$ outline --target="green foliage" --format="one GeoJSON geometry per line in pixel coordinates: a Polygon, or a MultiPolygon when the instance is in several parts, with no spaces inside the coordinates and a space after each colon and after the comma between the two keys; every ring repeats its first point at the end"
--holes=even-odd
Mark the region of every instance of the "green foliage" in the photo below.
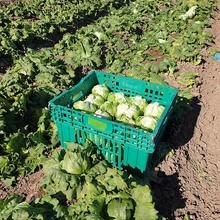
{"type": "Polygon", "coordinates": [[[66,219],[64,218],[67,213],[67,208],[59,204],[59,200],[50,196],[44,196],[35,200],[32,204],[28,204],[26,201],[25,202],[23,196],[11,195],[8,199],[0,201],[0,208],[1,218],[4,219],[57,219],[66,219]]]}
{"type": "Polygon", "coordinates": [[[73,174],[81,174],[86,173],[89,169],[91,165],[91,163],[87,155],[79,150],[81,150],[80,148],[76,150],[78,151],[76,152],[71,152],[67,151],[64,157],[62,164],[62,168],[68,172],[68,173],[73,174]]]}
{"type": "Polygon", "coordinates": [[[134,217],[141,220],[142,219],[153,220],[158,218],[157,215],[157,211],[154,209],[151,208],[155,205],[152,202],[152,197],[150,193],[149,187],[147,185],[145,186],[138,185],[137,187],[132,190],[132,197],[134,200],[136,204],[136,208],[135,210],[134,217]]]}
{"type": "Polygon", "coordinates": [[[177,76],[177,81],[182,85],[188,87],[186,86],[191,86],[197,83],[196,79],[195,79],[198,75],[197,73],[191,72],[184,72],[177,76]]]}
{"type": "Polygon", "coordinates": [[[109,217],[111,217],[117,220],[127,220],[131,219],[132,215],[132,213],[133,205],[132,200],[128,199],[114,199],[109,202],[107,211],[109,215],[109,217]]]}
{"type": "MultiPolygon", "coordinates": [[[[157,213],[152,202],[152,198],[150,188],[146,185],[142,187],[138,181],[130,176],[125,172],[117,170],[116,168],[112,168],[106,161],[99,159],[103,157],[98,154],[92,145],[90,144],[84,147],[73,143],[68,143],[69,148],[54,152],[51,158],[44,163],[43,168],[45,175],[41,184],[47,195],[60,199],[74,200],[74,203],[68,207],[68,212],[69,216],[73,216],[77,219],[86,216],[92,216],[96,219],[108,219],[112,217],[116,219],[132,219],[133,215],[139,216],[143,210],[152,214],[148,215],[155,217],[150,219],[157,219],[157,213]],[[70,161],[75,158],[74,154],[77,156],[81,147],[81,153],[87,154],[88,158],[92,161],[91,166],[86,173],[72,174],[69,173],[69,167],[64,167],[63,162],[68,159],[65,157],[71,152],[72,157],[67,160],[70,161]],[[61,192],[63,196],[59,196],[61,192]]],[[[83,160],[79,163],[84,164],[87,160],[87,158],[83,158],[83,160]]]]}
{"type": "MultiPolygon", "coordinates": [[[[98,1],[98,0],[90,2],[84,0],[82,1],[72,1],[68,0],[66,1],[40,0],[42,1],[34,0],[30,2],[20,2],[16,4],[5,4],[5,8],[0,10],[0,28],[1,32],[0,41],[0,53],[9,54],[13,53],[14,54],[21,53],[26,48],[32,46],[38,46],[38,40],[47,40],[49,37],[66,32],[70,25],[75,26],[80,26],[81,22],[84,22],[95,17],[100,13],[104,13],[115,8],[118,8],[124,5],[124,1],[120,0],[116,2],[111,0],[98,1]]],[[[91,60],[86,58],[81,60],[88,64],[91,60]]],[[[82,51],[78,55],[85,53],[86,49],[82,47],[82,51]]],[[[92,48],[87,48],[86,57],[92,48]]],[[[97,58],[95,62],[99,62],[97,58]]]]}

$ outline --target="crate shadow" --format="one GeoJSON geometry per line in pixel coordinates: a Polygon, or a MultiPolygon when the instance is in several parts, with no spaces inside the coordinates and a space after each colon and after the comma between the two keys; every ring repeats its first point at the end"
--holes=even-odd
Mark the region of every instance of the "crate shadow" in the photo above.
{"type": "Polygon", "coordinates": [[[199,115],[201,110],[200,100],[196,97],[194,97],[191,102],[191,105],[187,99],[183,99],[182,101],[183,102],[176,105],[172,116],[169,121],[167,125],[167,128],[163,136],[162,141],[165,142],[169,142],[172,149],[177,149],[185,144],[193,137],[194,133],[194,131],[197,121],[199,115]],[[176,119],[176,115],[180,112],[178,111],[182,111],[180,117],[179,115],[176,119]]]}
{"type": "MultiPolygon", "coordinates": [[[[191,104],[191,110],[186,114],[177,120],[174,116],[171,118],[168,123],[164,134],[161,140],[161,142],[155,150],[154,154],[153,154],[150,166],[152,170],[160,164],[165,158],[168,155],[172,156],[175,150],[176,150],[190,141],[194,134],[194,131],[201,108],[198,98],[193,98],[191,104]]],[[[150,181],[153,197],[155,200],[155,207],[159,212],[160,215],[165,217],[169,220],[175,220],[174,212],[178,209],[186,207],[185,206],[186,199],[182,197],[180,189],[180,183],[178,177],[178,172],[171,175],[166,175],[166,173],[159,170],[153,180],[150,181]]],[[[187,101],[186,99],[182,101],[187,101]]],[[[177,106],[177,111],[179,106],[177,106]]]]}
{"type": "Polygon", "coordinates": [[[156,182],[151,182],[151,185],[152,195],[154,199],[155,205],[156,210],[159,212],[158,214],[164,217],[169,220],[175,220],[175,218],[174,214],[175,210],[182,208],[186,207],[185,206],[186,199],[183,199],[181,195],[179,184],[178,175],[177,173],[170,175],[167,176],[164,172],[159,171],[157,174],[158,176],[158,181],[156,182]]]}
{"type": "Polygon", "coordinates": [[[175,211],[178,209],[184,208],[185,206],[186,199],[182,198],[181,192],[180,189],[180,182],[178,178],[178,173],[175,173],[171,175],[166,175],[166,173],[161,171],[154,171],[156,170],[151,166],[150,165],[144,173],[140,173],[140,171],[136,169],[127,169],[128,173],[133,175],[140,185],[149,185],[151,189],[151,192],[155,206],[155,208],[158,212],[159,217],[164,217],[168,220],[176,220],[175,215],[175,211]]]}

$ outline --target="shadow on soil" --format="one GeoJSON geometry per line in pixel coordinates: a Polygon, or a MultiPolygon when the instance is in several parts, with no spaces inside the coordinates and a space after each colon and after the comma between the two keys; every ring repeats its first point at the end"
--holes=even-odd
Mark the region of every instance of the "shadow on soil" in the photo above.
{"type": "Polygon", "coordinates": [[[193,137],[194,133],[194,129],[197,122],[197,120],[201,110],[200,100],[196,97],[194,97],[191,102],[191,104],[187,99],[183,98],[179,104],[177,103],[170,121],[168,123],[166,131],[163,136],[163,140],[161,141],[166,141],[171,140],[171,146],[173,149],[177,149],[187,143],[193,137]],[[178,111],[182,111],[180,115],[179,114],[177,119],[175,119],[175,115],[176,115],[180,112],[178,111]]]}
{"type": "MultiPolygon", "coordinates": [[[[167,155],[173,155],[174,150],[179,148],[185,144],[193,137],[194,131],[195,126],[201,109],[198,98],[193,98],[191,105],[191,111],[187,113],[181,118],[177,120],[173,118],[168,122],[167,127],[160,144],[155,151],[153,155],[151,165],[153,168],[157,167],[159,163],[163,161],[167,155]]],[[[165,217],[169,220],[175,220],[174,212],[178,209],[186,207],[185,206],[186,199],[182,197],[180,189],[179,179],[178,172],[171,175],[167,175],[164,171],[159,170],[152,181],[150,182],[155,203],[155,207],[159,212],[160,215],[165,217]]],[[[168,164],[166,168],[169,170],[176,165],[174,164],[168,164]]]]}
{"type": "Polygon", "coordinates": [[[9,66],[12,65],[12,58],[9,56],[4,55],[0,55],[0,74],[4,74],[9,66]]]}

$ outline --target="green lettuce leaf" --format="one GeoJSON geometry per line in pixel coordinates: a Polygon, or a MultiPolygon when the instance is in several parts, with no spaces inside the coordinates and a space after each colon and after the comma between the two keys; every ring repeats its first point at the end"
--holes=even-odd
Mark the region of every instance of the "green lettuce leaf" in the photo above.
{"type": "Polygon", "coordinates": [[[199,73],[191,72],[183,72],[185,73],[181,73],[177,78],[177,80],[181,85],[186,86],[192,86],[192,85],[197,83],[196,78],[198,74],[199,73]]]}
{"type": "Polygon", "coordinates": [[[132,216],[133,205],[132,200],[128,199],[112,199],[108,204],[107,210],[109,217],[114,218],[116,220],[130,220],[132,216]]]}
{"type": "Polygon", "coordinates": [[[158,219],[158,214],[157,216],[158,211],[154,208],[154,204],[152,203],[147,203],[145,204],[140,204],[135,207],[135,211],[134,215],[135,219],[142,220],[154,220],[158,219]]]}
{"type": "Polygon", "coordinates": [[[90,169],[91,165],[90,159],[88,157],[85,153],[81,152],[75,152],[67,151],[62,162],[61,163],[62,168],[68,172],[68,173],[73,174],[81,174],[85,173],[90,169]]]}

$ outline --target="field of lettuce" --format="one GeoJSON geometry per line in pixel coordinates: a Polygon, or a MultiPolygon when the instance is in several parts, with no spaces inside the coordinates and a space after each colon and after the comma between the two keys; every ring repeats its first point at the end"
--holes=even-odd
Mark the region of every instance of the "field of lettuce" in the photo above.
{"type": "MultiPolygon", "coordinates": [[[[119,171],[104,160],[102,156],[96,152],[96,148],[90,142],[84,147],[77,144],[70,144],[66,150],[60,148],[59,139],[55,124],[50,119],[50,112],[48,108],[48,101],[62,92],[74,85],[92,69],[108,72],[143,80],[177,87],[179,91],[176,105],[168,127],[177,127],[184,115],[191,111],[192,107],[191,103],[193,96],[191,89],[198,85],[198,72],[179,72],[177,62],[185,62],[195,66],[200,65],[203,61],[201,50],[213,40],[211,32],[204,30],[210,26],[210,19],[216,7],[217,0],[210,0],[207,5],[207,0],[164,0],[101,0],[31,0],[0,4],[0,74],[0,170],[1,186],[14,187],[20,177],[30,175],[39,171],[43,171],[43,177],[39,184],[39,188],[43,190],[42,196],[28,202],[25,195],[19,195],[11,194],[6,197],[0,196],[0,219],[124,219],[135,219],[142,220],[167,219],[158,212],[155,206],[154,194],[151,190],[151,184],[158,177],[155,168],[165,157],[174,153],[163,141],[156,150],[153,161],[146,174],[142,177],[131,175],[126,171],[119,171]]],[[[189,219],[187,213],[183,216],[184,220],[189,219]]]]}

